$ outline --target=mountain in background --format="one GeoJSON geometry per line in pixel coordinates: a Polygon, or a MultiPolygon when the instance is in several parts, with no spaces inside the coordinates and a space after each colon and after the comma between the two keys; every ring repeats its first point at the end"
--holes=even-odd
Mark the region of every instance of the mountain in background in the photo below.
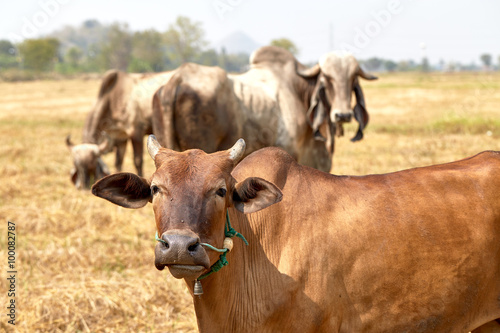
{"type": "Polygon", "coordinates": [[[218,42],[214,43],[213,47],[220,53],[223,47],[227,54],[236,54],[241,53],[250,54],[259,47],[264,45],[258,43],[245,33],[241,31],[237,31],[227,36],[218,42]]]}

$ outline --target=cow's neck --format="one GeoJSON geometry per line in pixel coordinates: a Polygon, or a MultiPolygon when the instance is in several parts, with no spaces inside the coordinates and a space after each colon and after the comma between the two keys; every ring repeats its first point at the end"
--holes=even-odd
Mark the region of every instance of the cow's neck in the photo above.
{"type": "MultiPolygon", "coordinates": [[[[259,224],[258,217],[250,221],[243,218],[231,220],[234,228],[245,236],[250,245],[246,247],[239,238],[234,238],[234,249],[226,256],[230,264],[219,271],[202,280],[202,284],[204,292],[202,296],[192,296],[197,317],[200,332],[217,332],[234,331],[243,332],[266,331],[283,331],[287,324],[295,321],[291,320],[305,315],[304,313],[314,314],[311,303],[305,296],[296,282],[285,274],[278,272],[276,260],[280,255],[279,241],[276,236],[280,234],[278,230],[271,230],[271,225],[259,224]],[[261,244],[267,244],[265,249],[261,244]],[[278,316],[281,321],[275,320],[278,316]]],[[[192,294],[194,281],[187,281],[192,294]]],[[[297,327],[290,327],[289,331],[293,331],[297,327]]]]}
{"type": "Polygon", "coordinates": [[[305,111],[309,109],[311,100],[314,90],[316,83],[316,79],[307,79],[302,77],[298,76],[293,81],[293,88],[296,94],[299,98],[305,109],[305,111]]]}
{"type": "MultiPolygon", "coordinates": [[[[203,295],[199,296],[193,296],[193,302],[194,304],[200,332],[209,332],[242,331],[240,327],[252,322],[250,311],[253,303],[252,299],[254,295],[249,294],[247,290],[255,291],[254,283],[251,282],[253,273],[256,269],[255,264],[247,252],[255,252],[255,248],[258,241],[255,235],[239,225],[235,225],[232,219],[233,226],[238,231],[242,233],[248,241],[250,245],[245,247],[242,240],[234,237],[234,249],[226,255],[229,264],[201,281],[203,288],[203,295]]],[[[193,282],[187,282],[192,294],[193,282]]]]}

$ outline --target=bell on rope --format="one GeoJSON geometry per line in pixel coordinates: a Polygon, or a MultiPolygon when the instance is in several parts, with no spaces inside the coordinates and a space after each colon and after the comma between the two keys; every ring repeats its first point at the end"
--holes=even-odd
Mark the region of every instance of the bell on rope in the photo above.
{"type": "Polygon", "coordinates": [[[199,280],[195,280],[194,287],[194,292],[193,292],[195,296],[199,296],[203,294],[203,289],[200,281],[199,280]]]}

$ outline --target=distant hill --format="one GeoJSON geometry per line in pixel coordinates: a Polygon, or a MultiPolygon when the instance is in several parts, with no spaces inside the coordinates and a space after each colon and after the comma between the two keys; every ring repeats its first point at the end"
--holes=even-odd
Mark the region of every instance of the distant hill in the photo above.
{"type": "Polygon", "coordinates": [[[263,46],[255,41],[245,33],[241,31],[237,31],[227,36],[213,45],[217,52],[220,52],[224,47],[227,54],[235,54],[240,53],[251,54],[255,50],[261,46],[263,46]]]}

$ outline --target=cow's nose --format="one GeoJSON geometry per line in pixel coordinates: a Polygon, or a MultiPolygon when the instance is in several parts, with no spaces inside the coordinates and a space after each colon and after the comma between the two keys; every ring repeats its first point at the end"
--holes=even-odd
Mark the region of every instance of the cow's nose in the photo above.
{"type": "Polygon", "coordinates": [[[352,114],[351,112],[345,113],[345,112],[343,113],[335,113],[335,121],[338,122],[350,122],[352,118],[352,114]]]}
{"type": "Polygon", "coordinates": [[[163,234],[161,238],[163,241],[158,243],[155,249],[155,266],[161,271],[166,265],[185,264],[193,264],[193,259],[199,256],[202,249],[199,238],[184,235],[170,234],[163,234]]]}
{"type": "Polygon", "coordinates": [[[161,242],[164,246],[166,250],[180,251],[184,251],[186,250],[190,252],[196,251],[196,249],[199,245],[199,239],[197,238],[184,235],[169,234],[165,234],[161,236],[164,242],[161,242]]]}

